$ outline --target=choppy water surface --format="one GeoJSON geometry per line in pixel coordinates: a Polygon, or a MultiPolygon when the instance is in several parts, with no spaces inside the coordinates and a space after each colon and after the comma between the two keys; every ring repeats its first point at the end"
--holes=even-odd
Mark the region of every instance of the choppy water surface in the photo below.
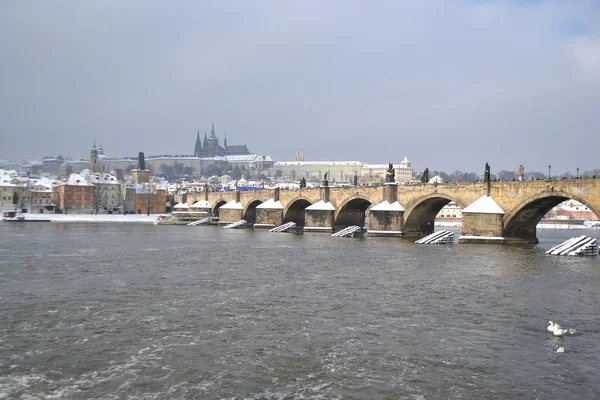
{"type": "Polygon", "coordinates": [[[407,240],[330,238],[326,235],[271,234],[265,231],[227,230],[211,227],[162,227],[134,224],[0,224],[0,398],[202,398],[293,399],[297,398],[492,399],[600,399],[600,262],[597,257],[575,258],[545,256],[544,250],[582,231],[537,231],[542,243],[532,248],[471,245],[438,246],[416,245],[407,240]],[[545,329],[549,319],[577,328],[580,334],[562,339],[552,337],[545,329]],[[555,353],[558,345],[565,345],[565,354],[555,353]]]}

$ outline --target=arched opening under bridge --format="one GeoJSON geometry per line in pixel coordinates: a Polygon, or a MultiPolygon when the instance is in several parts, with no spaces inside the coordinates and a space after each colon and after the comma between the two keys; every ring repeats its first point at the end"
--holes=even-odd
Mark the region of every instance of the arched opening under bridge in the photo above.
{"type": "Polygon", "coordinates": [[[297,199],[290,204],[284,216],[284,222],[294,222],[299,227],[304,227],[305,223],[305,211],[306,207],[310,206],[311,204],[308,200],[304,199],[297,199]]]}
{"type": "Polygon", "coordinates": [[[575,199],[567,194],[561,193],[562,194],[549,195],[535,199],[529,201],[516,210],[514,214],[505,216],[503,235],[507,243],[513,242],[520,243],[538,243],[537,234],[537,226],[544,217],[555,207],[561,203],[570,200],[575,200],[581,203],[597,216],[599,214],[581,199],[575,199]]]}
{"type": "Polygon", "coordinates": [[[214,208],[213,213],[214,216],[219,217],[219,213],[220,207],[226,204],[226,201],[222,200],[221,200],[217,202],[214,208]]]}
{"type": "Polygon", "coordinates": [[[259,200],[255,200],[248,204],[244,213],[243,219],[247,221],[249,223],[254,224],[256,221],[256,207],[262,203],[263,202],[259,200]]]}
{"type": "Polygon", "coordinates": [[[361,227],[365,227],[366,215],[366,210],[373,204],[369,201],[362,198],[355,198],[348,201],[344,204],[342,206],[335,217],[334,226],[335,229],[356,225],[361,227]]]}
{"type": "Polygon", "coordinates": [[[439,196],[435,196],[424,200],[419,203],[411,210],[407,210],[408,216],[405,211],[405,221],[403,229],[403,234],[407,236],[425,236],[435,231],[435,219],[437,215],[444,206],[451,202],[451,199],[439,196]]]}

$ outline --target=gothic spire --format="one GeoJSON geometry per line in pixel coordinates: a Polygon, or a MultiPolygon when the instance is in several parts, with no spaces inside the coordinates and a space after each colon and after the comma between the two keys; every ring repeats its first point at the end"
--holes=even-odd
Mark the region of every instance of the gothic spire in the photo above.
{"type": "Polygon", "coordinates": [[[202,150],[202,146],[201,141],[199,134],[199,132],[198,130],[197,137],[195,144],[194,153],[195,156],[199,156],[202,150]]]}

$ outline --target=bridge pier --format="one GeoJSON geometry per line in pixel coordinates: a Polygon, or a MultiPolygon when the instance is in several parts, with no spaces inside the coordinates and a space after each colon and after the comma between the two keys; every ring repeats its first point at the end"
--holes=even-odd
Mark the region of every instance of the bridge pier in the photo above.
{"type": "Polygon", "coordinates": [[[503,236],[503,222],[504,212],[492,198],[491,196],[485,195],[461,211],[463,217],[462,226],[462,234],[459,238],[459,243],[505,244],[505,239],[503,236]]]}
{"type": "Polygon", "coordinates": [[[329,233],[333,232],[335,207],[331,203],[320,200],[320,201],[310,206],[305,209],[305,225],[303,229],[306,232],[325,232],[329,233]]]}
{"type": "Polygon", "coordinates": [[[230,224],[234,222],[240,221],[244,217],[243,213],[244,211],[243,207],[239,201],[233,200],[219,207],[219,225],[230,224]]]}
{"type": "Polygon", "coordinates": [[[256,207],[256,222],[253,226],[256,228],[270,229],[280,225],[283,223],[283,214],[284,208],[279,200],[275,200],[271,198],[256,207]]]}
{"type": "Polygon", "coordinates": [[[402,237],[403,233],[404,209],[397,200],[397,183],[386,183],[383,187],[383,195],[384,201],[370,208],[369,225],[367,233],[370,236],[397,237],[402,237]]]}

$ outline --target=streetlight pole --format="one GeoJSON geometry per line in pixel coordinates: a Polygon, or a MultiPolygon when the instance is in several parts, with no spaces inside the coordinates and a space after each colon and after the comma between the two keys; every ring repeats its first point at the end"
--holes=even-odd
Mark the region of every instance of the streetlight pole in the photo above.
{"type": "Polygon", "coordinates": [[[548,180],[552,179],[551,178],[551,165],[549,165],[548,168],[549,171],[548,176],[548,180]]]}
{"type": "Polygon", "coordinates": [[[579,179],[579,167],[577,167],[577,179],[579,179]]]}
{"type": "Polygon", "coordinates": [[[464,180],[466,183],[467,179],[467,173],[465,173],[464,176],[464,180]]]}

